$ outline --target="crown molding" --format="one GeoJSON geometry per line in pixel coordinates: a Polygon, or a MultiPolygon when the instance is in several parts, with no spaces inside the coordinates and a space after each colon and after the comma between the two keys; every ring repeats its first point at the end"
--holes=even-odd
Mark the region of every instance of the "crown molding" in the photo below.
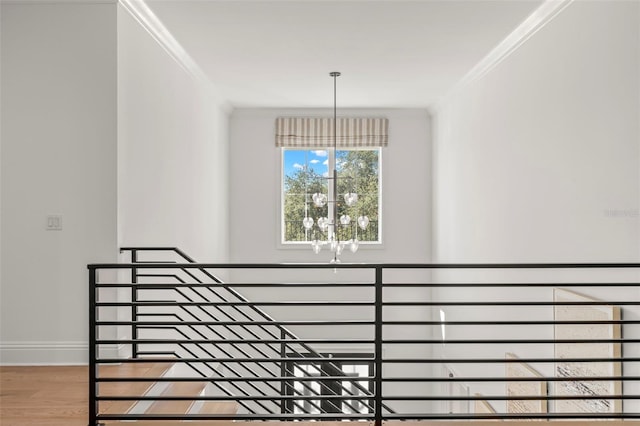
{"type": "Polygon", "coordinates": [[[206,87],[220,103],[220,106],[227,115],[232,111],[232,107],[220,94],[206,74],[173,36],[159,19],[143,0],[118,0],[118,2],[148,33],[167,53],[186,72],[196,81],[200,83],[206,87]]]}
{"type": "Polygon", "coordinates": [[[209,80],[203,71],[173,36],[159,19],[143,0],[117,0],[124,8],[152,37],[181,67],[195,79],[202,82],[209,82],[209,80]]]}
{"type": "Polygon", "coordinates": [[[482,78],[511,55],[530,38],[549,23],[575,0],[545,0],[546,1],[532,13],[513,31],[495,47],[466,74],[463,77],[447,94],[442,100],[432,107],[429,108],[430,113],[435,115],[443,103],[454,94],[470,84],[482,78]]]}

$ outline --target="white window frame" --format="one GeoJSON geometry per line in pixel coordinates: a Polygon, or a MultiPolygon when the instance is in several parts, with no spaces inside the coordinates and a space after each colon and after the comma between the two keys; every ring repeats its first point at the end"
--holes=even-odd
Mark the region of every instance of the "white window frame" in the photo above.
{"type": "MultiPolygon", "coordinates": [[[[279,182],[278,186],[280,195],[280,202],[278,215],[279,229],[279,236],[278,247],[284,249],[299,249],[304,247],[306,250],[312,241],[285,241],[285,221],[284,212],[285,194],[284,190],[285,164],[284,160],[285,150],[309,151],[316,150],[325,150],[329,152],[334,152],[334,147],[315,147],[294,148],[280,147],[280,167],[279,182]]],[[[359,241],[360,249],[383,249],[383,181],[382,177],[383,173],[383,153],[382,147],[368,147],[364,148],[338,148],[338,151],[346,151],[351,150],[355,151],[378,150],[378,241],[359,241]]],[[[329,155],[328,170],[330,174],[334,168],[335,156],[335,152],[334,155],[329,155]]]]}

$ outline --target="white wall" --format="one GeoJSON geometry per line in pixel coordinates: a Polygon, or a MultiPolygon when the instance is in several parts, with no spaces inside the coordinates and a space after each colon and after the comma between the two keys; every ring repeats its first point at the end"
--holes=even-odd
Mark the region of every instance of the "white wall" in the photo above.
{"type": "Polygon", "coordinates": [[[87,263],[116,261],[116,4],[36,3],[28,4],[2,3],[1,7],[2,121],[1,206],[1,253],[0,362],[4,364],[21,363],[78,363],[87,361],[88,316],[87,263]],[[45,231],[46,216],[62,215],[63,230],[45,231]]]}
{"type": "Polygon", "coordinates": [[[227,159],[227,115],[206,81],[195,78],[179,63],[168,54],[124,8],[118,7],[118,245],[123,246],[177,246],[200,262],[223,262],[227,260],[228,172],[227,159]]]}
{"type": "MultiPolygon", "coordinates": [[[[640,262],[640,203],[640,3],[616,1],[601,2],[575,1],[487,74],[460,88],[443,102],[435,114],[434,167],[434,262],[640,262]]],[[[475,270],[464,274],[439,272],[436,276],[440,280],[483,281],[585,282],[606,279],[638,282],[640,271],[617,273],[558,271],[527,271],[521,274],[505,271],[489,274],[475,270]]],[[[443,300],[552,300],[552,289],[497,291],[476,289],[434,291],[434,297],[443,300]]],[[[553,319],[551,309],[493,310],[478,314],[469,309],[446,309],[447,321],[478,319],[553,319]]],[[[474,348],[475,356],[502,357],[508,350],[522,356],[553,356],[553,346],[485,347],[474,348]]],[[[447,338],[522,337],[518,329],[465,327],[447,330],[447,338]]],[[[638,289],[581,290],[597,298],[613,300],[638,299],[638,289]]],[[[527,338],[553,338],[552,327],[527,328],[527,338]]],[[[471,349],[458,345],[449,345],[442,349],[448,357],[463,356],[471,349]]],[[[504,366],[496,365],[482,368],[482,375],[504,375],[504,366]]],[[[472,389],[471,393],[505,392],[502,384],[472,389]]],[[[473,367],[456,365],[459,375],[472,376],[480,372],[473,367]]],[[[626,306],[623,310],[624,320],[638,319],[640,313],[626,306]]],[[[640,354],[638,345],[624,344],[625,357],[640,354]]],[[[624,338],[638,338],[636,327],[625,326],[624,338]]],[[[544,375],[554,375],[552,364],[536,366],[544,375]]],[[[637,384],[626,383],[625,392],[635,394],[637,384]]],[[[624,374],[637,374],[632,364],[625,364],[624,374]]]]}
{"type": "Polygon", "coordinates": [[[456,261],[486,262],[515,261],[639,261],[640,253],[638,208],[640,123],[639,15],[637,2],[610,1],[606,2],[575,2],[489,73],[453,94],[438,111],[436,123],[438,135],[435,144],[434,259],[441,262],[456,261]]]}
{"type": "MultiPolygon", "coordinates": [[[[282,109],[236,109],[232,114],[230,132],[230,259],[236,262],[327,262],[331,259],[327,252],[316,255],[308,248],[279,248],[281,172],[281,150],[274,146],[275,120],[277,116],[332,116],[332,110],[282,109]]],[[[341,257],[344,262],[428,262],[431,258],[431,196],[431,153],[430,118],[426,110],[380,109],[362,110],[338,109],[339,116],[383,116],[389,118],[389,147],[382,149],[382,186],[383,248],[362,248],[355,254],[345,252],[341,257]]]]}

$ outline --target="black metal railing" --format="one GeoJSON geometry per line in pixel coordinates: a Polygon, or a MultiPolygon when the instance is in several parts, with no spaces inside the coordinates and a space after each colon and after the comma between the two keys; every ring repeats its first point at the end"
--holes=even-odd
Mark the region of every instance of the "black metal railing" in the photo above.
{"type": "Polygon", "coordinates": [[[396,420],[640,419],[640,264],[464,264],[308,265],[160,263],[139,258],[142,251],[136,248],[135,263],[90,265],[90,426],[102,420],[178,419],[291,420],[368,420],[377,422],[396,420]],[[112,394],[100,386],[116,383],[202,383],[204,388],[196,394],[112,394]],[[237,402],[237,413],[202,414],[195,405],[189,413],[149,414],[142,409],[153,402],[185,400],[198,403],[237,402]],[[142,364],[150,360],[179,368],[171,376],[108,378],[100,369],[112,364],[142,364]],[[109,411],[110,404],[125,401],[139,404],[135,410],[109,411]],[[108,271],[125,271],[118,279],[108,271]],[[104,353],[119,344],[117,353],[104,353]]]}
{"type": "MultiPolygon", "coordinates": [[[[295,357],[305,356],[322,357],[283,326],[272,319],[261,309],[253,306],[236,291],[228,287],[218,278],[201,268],[176,268],[170,269],[183,273],[184,277],[197,284],[208,281],[219,285],[212,286],[186,285],[186,281],[177,274],[147,268],[143,273],[136,268],[131,269],[131,300],[137,302],[146,300],[140,295],[141,291],[153,289],[149,285],[153,280],[170,281],[183,284],[170,290],[185,302],[195,302],[194,297],[204,300],[216,300],[230,307],[231,315],[213,304],[205,308],[196,304],[195,308],[180,305],[175,308],[182,314],[195,315],[188,309],[197,309],[202,318],[194,317],[195,323],[181,319],[176,323],[167,322],[157,313],[139,313],[140,303],[133,303],[131,309],[131,336],[139,336],[140,330],[159,329],[178,331],[185,338],[184,328],[197,338],[204,338],[203,333],[195,329],[196,325],[203,326],[217,338],[221,338],[222,334],[214,329],[214,325],[225,330],[233,337],[243,339],[264,339],[280,337],[296,344],[285,342],[277,346],[255,342],[249,344],[251,355],[237,343],[230,344],[237,356],[245,358],[282,356],[295,357]],[[140,317],[151,315],[163,320],[162,324],[139,321],[140,317]],[[243,310],[229,302],[229,298],[246,303],[243,310]],[[264,322],[259,325],[250,313],[264,322]],[[239,326],[243,334],[238,333],[232,326],[239,326]],[[248,326],[257,326],[258,333],[251,330],[248,326]],[[139,285],[146,280],[148,285],[139,285]],[[242,325],[241,320],[250,321],[242,325]],[[232,323],[222,323],[226,319],[232,323]]],[[[326,395],[335,396],[339,392],[360,397],[344,403],[347,409],[356,410],[356,406],[372,408],[363,399],[369,391],[358,382],[352,381],[347,385],[339,381],[331,387],[324,380],[318,381],[319,389],[315,390],[307,383],[297,377],[295,382],[305,390],[308,397],[323,395],[323,401],[327,400],[326,395]]],[[[158,254],[177,254],[181,261],[194,262],[191,258],[177,248],[123,248],[122,251],[131,252],[131,260],[147,266],[162,263],[158,254]],[[152,260],[139,258],[141,253],[153,253],[152,260]]],[[[316,412],[338,412],[341,408],[334,402],[323,402],[305,401],[304,406],[299,401],[282,399],[281,405],[283,412],[310,413],[309,406],[316,412]]],[[[292,395],[293,385],[292,381],[282,382],[279,390],[273,383],[264,382],[261,389],[250,380],[246,380],[247,386],[257,397],[265,397],[273,391],[283,395],[292,395]]],[[[237,365],[235,369],[227,364],[228,372],[232,377],[241,377],[237,370],[243,371],[245,378],[258,377],[256,371],[270,377],[278,376],[262,364],[254,364],[249,369],[247,362],[237,365]]],[[[323,369],[311,364],[305,375],[313,373],[343,377],[347,376],[330,361],[323,363],[323,369]]],[[[233,356],[218,342],[207,344],[200,342],[197,349],[202,356],[212,359],[212,351],[220,352],[229,359],[233,356]]],[[[239,398],[238,402],[250,413],[256,413],[251,404],[259,411],[274,412],[275,407],[266,405],[258,398],[252,398],[254,403],[248,403],[239,398]]],[[[168,351],[149,350],[140,351],[138,342],[131,345],[132,357],[157,355],[168,351]]],[[[247,389],[240,389],[236,380],[230,383],[238,395],[248,397],[247,389]]],[[[185,343],[180,343],[181,354],[187,350],[185,343]]],[[[285,365],[280,361],[273,361],[274,365],[285,365]]],[[[193,355],[193,351],[187,351],[187,355],[193,355]]],[[[163,286],[165,292],[170,288],[163,286]]]]}

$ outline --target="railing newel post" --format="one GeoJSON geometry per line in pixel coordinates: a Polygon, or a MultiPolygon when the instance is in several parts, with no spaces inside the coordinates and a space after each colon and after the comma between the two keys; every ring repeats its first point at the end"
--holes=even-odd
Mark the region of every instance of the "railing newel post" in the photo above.
{"type": "Polygon", "coordinates": [[[97,375],[97,361],[96,363],[97,353],[96,342],[97,338],[96,319],[97,321],[96,302],[97,293],[96,288],[96,268],[89,266],[89,356],[89,375],[88,379],[89,387],[89,405],[88,409],[89,419],[89,426],[99,426],[97,419],[98,411],[97,392],[98,394],[97,375]]]}
{"type": "Polygon", "coordinates": [[[375,311],[374,315],[375,321],[375,344],[374,353],[375,375],[374,396],[375,394],[374,412],[375,426],[382,426],[382,370],[383,366],[382,353],[382,341],[383,305],[383,271],[382,266],[378,265],[375,268],[375,311]]]}

